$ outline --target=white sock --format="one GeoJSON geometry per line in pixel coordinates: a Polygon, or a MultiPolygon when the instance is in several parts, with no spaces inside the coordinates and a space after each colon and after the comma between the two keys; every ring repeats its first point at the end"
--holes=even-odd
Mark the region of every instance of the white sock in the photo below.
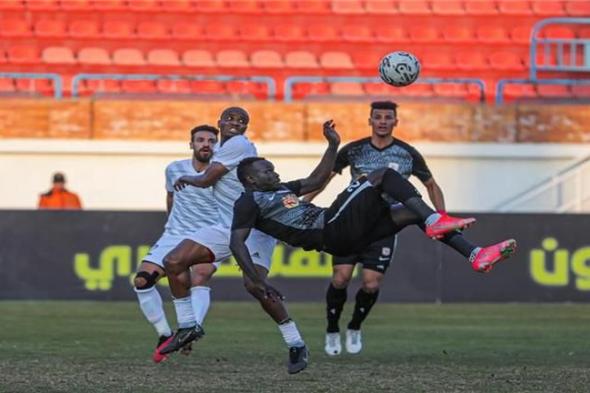
{"type": "Polygon", "coordinates": [[[134,288],[137,295],[140,307],[147,320],[153,325],[159,336],[170,336],[172,332],[167,320],[163,307],[161,296],[155,287],[153,287],[146,289],[140,289],[134,288]]]}
{"type": "Polygon", "coordinates": [[[191,296],[186,297],[173,300],[176,312],[178,325],[179,328],[186,328],[195,327],[196,323],[195,315],[191,303],[191,296]]]}
{"type": "Polygon", "coordinates": [[[426,218],[425,223],[426,225],[430,225],[436,222],[441,216],[442,215],[438,213],[434,213],[432,214],[426,218]]]}
{"type": "Polygon", "coordinates": [[[209,308],[210,304],[210,288],[203,286],[196,286],[191,288],[191,301],[193,310],[195,315],[196,321],[199,325],[203,325],[204,320],[209,308]]]}
{"type": "Polygon", "coordinates": [[[289,319],[287,322],[279,324],[278,326],[280,330],[284,340],[288,347],[301,347],[305,345],[305,344],[300,334],[294,321],[289,319]]]}

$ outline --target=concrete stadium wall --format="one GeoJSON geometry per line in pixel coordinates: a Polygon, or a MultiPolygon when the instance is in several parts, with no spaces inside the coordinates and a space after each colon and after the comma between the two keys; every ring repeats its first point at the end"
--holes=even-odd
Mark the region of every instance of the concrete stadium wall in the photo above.
{"type": "MultiPolygon", "coordinates": [[[[35,209],[39,194],[49,189],[51,174],[56,171],[66,172],[69,189],[80,194],[84,208],[110,210],[163,210],[165,206],[164,168],[170,161],[190,157],[189,143],[165,141],[105,141],[44,139],[30,140],[0,139],[0,179],[2,183],[0,198],[0,209],[35,209]]],[[[412,143],[423,153],[437,180],[444,190],[448,209],[454,211],[490,211],[499,203],[546,178],[577,159],[590,154],[590,144],[577,144],[412,143]]],[[[316,165],[325,147],[323,143],[278,143],[258,142],[259,153],[272,160],[285,181],[306,176],[316,165]]],[[[347,183],[350,177],[346,174],[335,178],[325,192],[317,198],[318,205],[327,205],[347,183]]]]}

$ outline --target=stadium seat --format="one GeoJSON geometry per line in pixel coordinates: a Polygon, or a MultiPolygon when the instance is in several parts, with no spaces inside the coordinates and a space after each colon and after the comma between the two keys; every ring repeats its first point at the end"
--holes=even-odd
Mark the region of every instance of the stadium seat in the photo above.
{"type": "Polygon", "coordinates": [[[30,46],[22,46],[18,45],[16,46],[9,47],[7,51],[9,62],[15,64],[37,64],[40,62],[39,53],[36,47],[30,46]]]}
{"type": "Polygon", "coordinates": [[[474,40],[474,32],[468,27],[462,26],[452,25],[445,28],[441,31],[443,39],[446,41],[453,43],[466,42],[470,42],[474,40]]]}
{"type": "Polygon", "coordinates": [[[212,25],[204,27],[205,36],[208,38],[206,39],[227,41],[228,40],[235,40],[237,37],[236,30],[233,24],[215,24],[217,25],[212,25]]]}
{"type": "Polygon", "coordinates": [[[266,84],[257,82],[244,80],[245,81],[230,81],[226,83],[226,88],[229,95],[238,98],[246,96],[246,97],[250,96],[259,99],[268,99],[268,90],[266,84]]]}
{"type": "Polygon", "coordinates": [[[262,4],[265,12],[272,14],[291,14],[295,13],[296,7],[295,3],[290,0],[266,0],[262,2],[262,4]]]}
{"type": "Polygon", "coordinates": [[[561,85],[546,85],[540,84],[536,86],[538,95],[543,98],[560,98],[571,97],[572,95],[571,90],[570,92],[569,86],[561,85]]]}
{"type": "Polygon", "coordinates": [[[434,94],[437,96],[447,98],[467,98],[469,94],[466,84],[456,83],[438,83],[433,85],[434,94]]]}
{"type": "Polygon", "coordinates": [[[60,3],[61,9],[68,12],[73,11],[84,11],[91,10],[92,8],[92,1],[90,0],[61,0],[60,3]]]}
{"type": "Polygon", "coordinates": [[[211,53],[206,50],[192,49],[194,50],[189,50],[183,53],[182,58],[182,63],[187,66],[196,67],[214,67],[216,64],[211,53]]]}
{"type": "Polygon", "coordinates": [[[326,0],[299,0],[295,2],[297,9],[297,13],[302,13],[321,14],[332,13],[331,6],[331,2],[326,0]]]}
{"type": "Polygon", "coordinates": [[[227,5],[225,1],[221,0],[199,0],[201,1],[194,2],[195,8],[198,12],[213,13],[218,13],[227,12],[227,5]]]}
{"type": "Polygon", "coordinates": [[[455,56],[455,61],[456,67],[460,70],[473,70],[480,71],[489,69],[489,63],[486,56],[480,52],[468,51],[458,52],[455,56]]]}
{"type": "Polygon", "coordinates": [[[111,64],[111,60],[109,54],[105,49],[101,48],[96,48],[90,47],[88,48],[82,48],[78,53],[78,61],[80,64],[97,65],[107,65],[111,64]]]}
{"type": "MultiPolygon", "coordinates": [[[[160,0],[127,0],[128,4],[127,6],[129,10],[134,11],[161,11],[160,4],[160,0]]],[[[164,1],[162,5],[166,5],[164,1]]]]}
{"type": "Polygon", "coordinates": [[[183,22],[179,22],[173,24],[171,28],[171,37],[175,39],[196,40],[204,39],[205,35],[203,28],[199,25],[195,23],[183,22]]]}
{"type": "Polygon", "coordinates": [[[556,1],[532,1],[531,3],[533,11],[536,15],[549,16],[562,16],[565,12],[562,2],[556,1]]]}
{"type": "Polygon", "coordinates": [[[162,10],[169,12],[192,12],[196,6],[192,0],[167,0],[164,2],[162,2],[162,10]]]}
{"type": "Polygon", "coordinates": [[[104,22],[102,30],[102,36],[106,38],[113,38],[111,39],[120,38],[130,38],[134,37],[133,27],[130,23],[123,21],[112,21],[108,20],[104,22]]]}
{"type": "Polygon", "coordinates": [[[400,13],[405,14],[423,15],[427,14],[431,14],[431,9],[427,1],[415,0],[410,1],[402,1],[398,3],[398,8],[400,13]]]}
{"type": "Polygon", "coordinates": [[[146,64],[143,54],[140,50],[133,48],[121,48],[114,51],[112,56],[113,64],[117,65],[130,66],[138,66],[146,64]]]}
{"type": "Polygon", "coordinates": [[[259,41],[264,41],[271,40],[272,34],[271,30],[266,26],[262,24],[248,24],[239,26],[239,35],[242,40],[259,41]]]}
{"type": "Polygon", "coordinates": [[[66,26],[63,22],[56,20],[51,20],[43,19],[36,22],[35,27],[35,35],[42,37],[62,37],[66,35],[66,26]]]}
{"type": "Polygon", "coordinates": [[[370,96],[391,96],[395,94],[397,89],[392,86],[380,82],[378,83],[366,83],[362,85],[366,94],[370,96]]]}
{"type": "Polygon", "coordinates": [[[285,65],[279,53],[271,50],[259,50],[251,54],[250,61],[251,65],[256,68],[283,68],[285,65]]]}
{"type": "Polygon", "coordinates": [[[137,36],[141,39],[168,39],[169,37],[168,30],[167,26],[161,23],[152,21],[143,21],[139,22],[136,28],[137,30],[137,36]]]}
{"type": "Polygon", "coordinates": [[[531,9],[529,1],[510,0],[498,1],[498,9],[500,13],[507,15],[528,15],[532,14],[532,9],[531,9]]]}
{"type": "Polygon", "coordinates": [[[156,83],[156,87],[159,92],[167,94],[190,94],[191,92],[190,82],[187,80],[168,80],[158,80],[156,83]]]}
{"type": "Polygon", "coordinates": [[[218,65],[225,67],[249,67],[250,64],[245,53],[239,50],[222,50],[216,54],[216,60],[218,65]]]}
{"type": "Polygon", "coordinates": [[[531,36],[532,30],[530,26],[515,26],[510,32],[510,37],[513,42],[520,44],[529,44],[531,40],[531,36]]]}
{"type": "Polygon", "coordinates": [[[489,57],[489,62],[491,67],[496,70],[515,70],[521,71],[525,68],[521,58],[517,55],[511,52],[502,51],[493,53],[489,57]]]}
{"type": "Polygon", "coordinates": [[[53,94],[53,84],[51,80],[41,79],[17,79],[15,82],[17,91],[27,93],[38,95],[44,95],[48,96],[53,94]]]}
{"type": "Polygon", "coordinates": [[[226,6],[230,7],[229,8],[229,12],[236,13],[245,13],[260,14],[262,11],[262,7],[259,1],[255,0],[241,0],[239,1],[228,1],[226,6]]]}
{"type": "Polygon", "coordinates": [[[577,37],[574,32],[571,28],[564,26],[558,26],[552,25],[554,26],[548,26],[540,32],[541,37],[553,39],[572,39],[577,37]]]}
{"type": "Polygon", "coordinates": [[[309,98],[328,95],[330,92],[330,85],[327,83],[298,83],[293,86],[293,98],[298,99],[309,98]]]}
{"type": "Polygon", "coordinates": [[[589,99],[590,97],[590,84],[583,85],[581,84],[571,85],[571,91],[574,96],[578,98],[589,99]]]}
{"type": "Polygon", "coordinates": [[[417,42],[431,42],[439,40],[440,36],[439,32],[436,28],[427,26],[416,26],[409,29],[409,35],[411,40],[417,42]]]}
{"type": "Polygon", "coordinates": [[[504,88],[504,99],[507,101],[511,101],[521,99],[528,99],[535,98],[537,95],[536,91],[532,85],[528,84],[507,84],[504,88]]]}
{"type": "Polygon", "coordinates": [[[0,10],[11,11],[22,11],[25,7],[25,6],[22,0],[7,0],[3,1],[0,1],[0,10]]]}
{"type": "Polygon", "coordinates": [[[148,52],[147,59],[147,63],[152,65],[161,66],[180,66],[181,64],[178,55],[174,50],[170,49],[153,49],[148,52]]]}
{"type": "Polygon", "coordinates": [[[467,14],[474,15],[496,15],[498,12],[496,5],[493,1],[465,1],[465,10],[467,14]]]}
{"type": "Polygon", "coordinates": [[[43,49],[41,57],[43,62],[51,64],[75,64],[76,60],[73,53],[71,49],[67,47],[48,47],[43,49]]]}
{"type": "Polygon", "coordinates": [[[373,32],[368,25],[344,25],[341,30],[341,35],[344,40],[350,42],[373,42],[374,40],[373,32]]]}
{"type": "Polygon", "coordinates": [[[155,81],[147,80],[121,80],[121,90],[126,93],[138,94],[155,93],[157,90],[155,83],[155,81]]]}
{"type": "Polygon", "coordinates": [[[352,58],[355,69],[361,69],[372,70],[372,71],[376,70],[378,65],[381,58],[384,54],[380,53],[362,52],[352,52],[352,58]]]}
{"type": "Polygon", "coordinates": [[[339,39],[339,34],[337,29],[333,26],[322,24],[324,25],[314,25],[307,27],[307,36],[309,41],[323,42],[328,41],[335,41],[339,39]]]}
{"type": "Polygon", "coordinates": [[[365,8],[364,10],[363,3],[359,0],[332,0],[331,5],[332,12],[336,14],[356,14],[361,15],[365,13],[365,8]]]}
{"type": "Polygon", "coordinates": [[[397,94],[405,96],[416,97],[421,97],[425,98],[434,96],[434,92],[431,84],[427,84],[415,83],[398,90],[397,94]]]}
{"type": "Polygon", "coordinates": [[[328,51],[330,52],[325,52],[320,55],[320,64],[322,68],[329,69],[353,69],[354,67],[351,58],[349,54],[344,52],[328,51]]]}
{"type": "Polygon", "coordinates": [[[465,15],[465,10],[462,1],[432,1],[432,10],[433,14],[438,15],[465,15]]]}
{"type": "Polygon", "coordinates": [[[476,28],[476,36],[478,40],[483,43],[508,43],[510,40],[507,31],[503,27],[494,25],[486,25],[476,28]]]}
{"type": "Polygon", "coordinates": [[[423,67],[427,69],[436,69],[434,70],[443,69],[452,69],[456,66],[453,58],[450,52],[444,51],[427,51],[423,55],[419,57],[423,67]]]}
{"type": "Polygon", "coordinates": [[[97,22],[93,20],[75,20],[69,24],[68,32],[71,37],[78,38],[90,38],[99,37],[100,33],[99,26],[97,22]]]}
{"type": "Polygon", "coordinates": [[[298,25],[282,24],[273,28],[274,34],[274,39],[278,41],[302,41],[306,39],[306,32],[302,26],[298,25]]]}
{"type": "Polygon", "coordinates": [[[568,1],[565,6],[565,9],[568,15],[572,16],[587,17],[590,15],[590,2],[586,1],[568,1]]]}
{"type": "Polygon", "coordinates": [[[85,94],[93,94],[98,93],[102,94],[117,93],[121,93],[121,83],[117,80],[110,80],[88,80],[84,83],[85,87],[84,90],[85,94]]]}
{"type": "Polygon", "coordinates": [[[8,63],[8,60],[6,56],[6,52],[2,49],[0,47],[0,64],[4,64],[8,63]]]}
{"type": "Polygon", "coordinates": [[[397,2],[386,0],[366,0],[365,3],[365,9],[366,13],[370,14],[379,15],[385,15],[398,14],[399,12],[397,6],[397,2]]]}
{"type": "Polygon", "coordinates": [[[16,86],[13,79],[1,78],[0,79],[0,94],[5,93],[11,93],[16,91],[16,86]]]}
{"type": "Polygon", "coordinates": [[[26,0],[26,7],[31,10],[40,11],[59,11],[60,7],[59,5],[59,1],[55,0],[26,0]]]}
{"type": "Polygon", "coordinates": [[[314,54],[310,52],[302,51],[294,51],[286,54],[285,59],[285,63],[287,67],[292,68],[299,68],[314,69],[319,68],[319,65],[314,54]]]}
{"type": "Polygon", "coordinates": [[[102,11],[122,11],[126,10],[126,0],[93,0],[92,4],[95,9],[102,11]]]}
{"type": "Polygon", "coordinates": [[[0,25],[0,34],[5,37],[24,37],[31,36],[32,32],[30,27],[27,21],[20,19],[4,19],[0,25]]]}
{"type": "Polygon", "coordinates": [[[343,96],[361,96],[365,95],[362,84],[358,83],[348,82],[335,82],[330,84],[330,92],[332,95],[343,96]]]}
{"type": "Polygon", "coordinates": [[[217,81],[190,81],[191,92],[198,94],[227,94],[225,83],[217,81]]]}
{"type": "Polygon", "coordinates": [[[388,25],[390,26],[386,26],[375,28],[374,29],[375,38],[380,42],[388,43],[393,42],[405,42],[409,39],[406,31],[402,26],[388,25]]]}

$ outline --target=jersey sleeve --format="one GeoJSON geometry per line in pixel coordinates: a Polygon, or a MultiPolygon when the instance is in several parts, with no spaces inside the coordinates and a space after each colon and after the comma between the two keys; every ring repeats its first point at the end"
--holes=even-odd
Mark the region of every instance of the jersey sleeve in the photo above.
{"type": "Polygon", "coordinates": [[[283,186],[287,188],[291,191],[298,196],[302,195],[301,194],[301,182],[300,180],[296,180],[294,181],[288,182],[283,184],[283,186]]]}
{"type": "Polygon", "coordinates": [[[349,145],[347,145],[340,149],[337,155],[333,171],[334,172],[341,174],[343,169],[350,165],[349,158],[348,160],[348,155],[349,145]]]}
{"type": "Polygon", "coordinates": [[[409,151],[412,156],[413,160],[412,175],[416,176],[423,182],[430,180],[432,178],[432,174],[426,163],[424,158],[416,149],[412,147],[409,151]]]}
{"type": "Polygon", "coordinates": [[[172,164],[171,164],[166,167],[165,174],[165,186],[167,191],[170,192],[174,192],[174,185],[175,179],[172,178],[173,174],[172,168],[172,164]]]}
{"type": "Polygon", "coordinates": [[[254,228],[258,217],[259,211],[258,206],[254,200],[252,193],[245,192],[236,201],[234,205],[234,212],[232,225],[232,229],[239,229],[254,228]]]}
{"type": "Polygon", "coordinates": [[[231,138],[220,147],[214,154],[212,161],[221,164],[229,171],[230,171],[237,167],[242,160],[249,157],[255,156],[256,154],[252,144],[244,137],[239,135],[231,138]]]}

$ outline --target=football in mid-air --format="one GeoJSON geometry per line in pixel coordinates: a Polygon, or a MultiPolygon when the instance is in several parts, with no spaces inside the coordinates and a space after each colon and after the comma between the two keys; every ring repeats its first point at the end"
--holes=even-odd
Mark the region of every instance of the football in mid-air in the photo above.
{"type": "Polygon", "coordinates": [[[388,54],[381,59],[379,66],[379,73],[382,80],[388,84],[398,87],[406,86],[416,81],[419,75],[421,66],[419,61],[413,54],[402,51],[397,51],[388,54]]]}

